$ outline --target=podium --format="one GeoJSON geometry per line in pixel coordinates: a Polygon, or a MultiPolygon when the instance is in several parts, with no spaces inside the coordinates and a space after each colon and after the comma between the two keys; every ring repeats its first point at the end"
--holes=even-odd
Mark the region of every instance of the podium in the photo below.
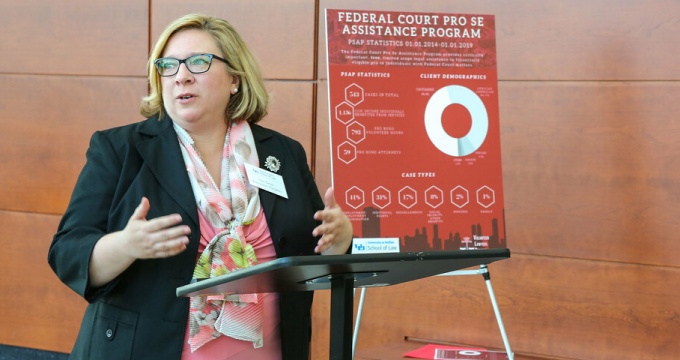
{"type": "Polygon", "coordinates": [[[352,360],[352,348],[353,289],[393,285],[441,274],[474,266],[483,265],[510,257],[510,251],[506,249],[489,249],[487,250],[474,250],[392,253],[285,257],[220,276],[191,283],[175,289],[177,296],[192,296],[203,295],[302,291],[331,290],[330,339],[330,360],[352,360]]]}

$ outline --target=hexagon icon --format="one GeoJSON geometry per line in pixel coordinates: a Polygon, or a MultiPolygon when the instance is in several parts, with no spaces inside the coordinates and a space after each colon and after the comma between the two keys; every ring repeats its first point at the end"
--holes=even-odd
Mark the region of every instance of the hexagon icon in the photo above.
{"type": "Polygon", "coordinates": [[[372,191],[372,201],[375,206],[381,209],[385,208],[387,206],[391,203],[391,195],[390,191],[385,188],[381,186],[372,191]]]}
{"type": "Polygon", "coordinates": [[[354,143],[357,144],[365,139],[365,127],[360,123],[354,121],[346,128],[347,138],[354,143]]]}
{"type": "Polygon", "coordinates": [[[417,203],[417,194],[415,190],[408,186],[406,186],[400,190],[398,194],[399,196],[399,203],[403,206],[408,209],[410,208],[417,203]]]}
{"type": "Polygon", "coordinates": [[[436,186],[432,186],[425,191],[425,203],[432,207],[432,208],[436,208],[440,206],[443,202],[443,191],[436,186]]]}
{"type": "Polygon", "coordinates": [[[495,203],[495,193],[492,189],[487,186],[483,186],[477,190],[477,202],[481,205],[486,208],[490,207],[491,205],[495,203]]]}
{"type": "Polygon", "coordinates": [[[459,208],[463,207],[469,203],[469,194],[468,190],[461,186],[458,186],[451,190],[450,194],[451,198],[451,202],[459,208]]]}
{"type": "Polygon", "coordinates": [[[365,200],[363,190],[355,186],[347,190],[345,194],[346,202],[352,208],[356,209],[363,205],[365,200]]]}
{"type": "Polygon", "coordinates": [[[341,144],[337,147],[338,153],[338,158],[342,161],[348,164],[356,159],[356,149],[354,145],[346,141],[341,144]]]}
{"type": "Polygon", "coordinates": [[[335,107],[335,118],[344,124],[346,124],[354,119],[354,107],[347,102],[343,102],[335,107]]]}
{"type": "Polygon", "coordinates": [[[354,83],[345,88],[345,101],[350,104],[355,106],[363,102],[364,98],[364,92],[363,88],[358,85],[354,83]]]}

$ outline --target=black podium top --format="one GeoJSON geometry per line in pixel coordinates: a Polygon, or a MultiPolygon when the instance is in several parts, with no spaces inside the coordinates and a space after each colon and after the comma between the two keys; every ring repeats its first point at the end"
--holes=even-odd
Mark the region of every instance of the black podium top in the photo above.
{"type": "Polygon", "coordinates": [[[331,279],[335,277],[354,277],[354,288],[392,285],[479,265],[487,264],[510,257],[510,251],[506,249],[490,249],[484,250],[441,251],[427,252],[389,253],[316,256],[297,256],[281,258],[216,277],[199,281],[177,288],[177,296],[189,296],[219,294],[235,294],[322,290],[331,288],[331,279]]]}

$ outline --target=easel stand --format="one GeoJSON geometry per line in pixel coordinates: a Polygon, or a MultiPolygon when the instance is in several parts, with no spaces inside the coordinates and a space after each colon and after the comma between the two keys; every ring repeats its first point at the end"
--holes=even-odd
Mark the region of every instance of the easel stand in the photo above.
{"type": "MultiPolygon", "coordinates": [[[[504,326],[500,312],[493,289],[490,278],[490,274],[486,264],[482,264],[478,270],[458,270],[438,275],[436,276],[449,276],[472,275],[483,275],[498,325],[508,358],[510,360],[514,360],[514,354],[511,349],[510,345],[504,326]]],[[[352,345],[352,359],[354,357],[361,319],[365,298],[366,288],[362,288],[361,290],[359,303],[355,325],[354,334],[352,345]]]]}
{"type": "Polygon", "coordinates": [[[331,290],[330,360],[352,360],[352,350],[353,289],[359,287],[387,286],[432,276],[508,258],[510,254],[508,249],[487,250],[446,251],[407,253],[338,255],[324,256],[300,256],[281,258],[224,275],[196,282],[177,288],[177,296],[187,296],[225,294],[239,294],[294,291],[331,290]]]}

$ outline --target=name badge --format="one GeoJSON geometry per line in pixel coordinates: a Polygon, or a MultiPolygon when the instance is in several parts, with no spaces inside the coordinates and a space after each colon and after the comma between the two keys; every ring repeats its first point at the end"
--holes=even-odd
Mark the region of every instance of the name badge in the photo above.
{"type": "Polygon", "coordinates": [[[275,194],[287,199],[288,198],[282,176],[260,168],[256,167],[248,163],[244,163],[249,183],[254,186],[258,187],[258,188],[275,194]]]}

